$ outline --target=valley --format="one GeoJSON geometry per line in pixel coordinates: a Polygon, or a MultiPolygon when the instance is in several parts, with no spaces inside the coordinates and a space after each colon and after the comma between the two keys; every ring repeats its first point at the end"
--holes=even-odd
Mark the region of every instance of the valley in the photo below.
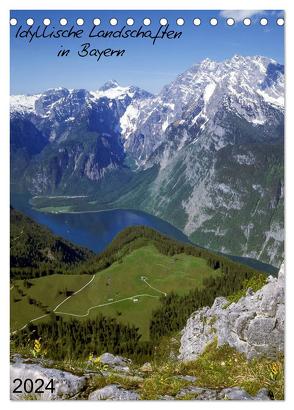
{"type": "MultiPolygon", "coordinates": [[[[161,233],[179,241],[186,243],[192,243],[194,242],[173,225],[165,220],[154,216],[145,212],[132,209],[108,209],[104,201],[106,209],[97,211],[95,209],[99,203],[99,199],[88,196],[36,196],[32,198],[26,197],[22,195],[13,195],[12,199],[14,204],[21,210],[31,217],[37,222],[48,227],[55,235],[59,235],[67,240],[79,245],[87,248],[97,253],[102,252],[111,242],[118,233],[128,227],[143,225],[154,229],[161,233]]],[[[226,257],[259,270],[266,272],[275,276],[278,270],[275,266],[265,263],[253,258],[249,258],[223,253],[226,257]]],[[[194,239],[195,245],[199,246],[197,239],[200,240],[200,236],[194,239]]]]}
{"type": "Polygon", "coordinates": [[[88,209],[83,211],[79,211],[79,204],[91,201],[91,197],[82,198],[78,197],[73,198],[61,196],[49,197],[35,197],[30,199],[19,196],[12,198],[12,203],[19,209],[39,223],[48,227],[55,235],[59,235],[68,240],[81,246],[84,246],[97,253],[102,251],[110,244],[113,239],[119,232],[128,227],[142,225],[150,227],[177,240],[188,243],[189,239],[176,227],[160,218],[139,210],[129,209],[118,209],[102,210],[88,209]],[[47,203],[48,206],[39,210],[37,206],[38,203],[47,203]]]}
{"type": "Polygon", "coordinates": [[[12,195],[23,194],[33,197],[32,206],[43,212],[79,212],[124,209],[144,212],[170,223],[196,244],[223,253],[255,259],[278,267],[283,259],[284,229],[283,218],[284,196],[283,160],[284,130],[284,66],[268,57],[235,55],[222,61],[206,59],[192,66],[179,75],[156,95],[135,86],[122,86],[112,79],[96,90],[56,88],[31,96],[19,95],[11,96],[11,179],[12,195]]]}

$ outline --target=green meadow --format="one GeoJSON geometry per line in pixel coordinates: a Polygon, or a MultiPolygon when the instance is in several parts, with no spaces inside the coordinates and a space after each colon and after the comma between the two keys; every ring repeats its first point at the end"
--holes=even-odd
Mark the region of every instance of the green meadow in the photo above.
{"type": "Polygon", "coordinates": [[[149,340],[149,323],[153,310],[160,305],[159,299],[172,291],[182,295],[193,289],[202,287],[203,278],[221,275],[220,269],[215,270],[209,267],[205,259],[185,254],[178,254],[171,256],[167,256],[159,252],[154,245],[150,243],[127,254],[107,268],[93,275],[54,275],[27,280],[16,280],[12,283],[11,298],[11,331],[19,329],[35,318],[46,315],[34,323],[49,320],[51,310],[65,318],[74,318],[82,320],[95,317],[98,313],[108,316],[113,317],[122,322],[136,325],[142,335],[142,340],[149,340]],[[38,303],[32,303],[32,299],[38,303]],[[81,291],[73,294],[84,287],[81,291]],[[62,304],[56,309],[61,302],[62,304]]]}

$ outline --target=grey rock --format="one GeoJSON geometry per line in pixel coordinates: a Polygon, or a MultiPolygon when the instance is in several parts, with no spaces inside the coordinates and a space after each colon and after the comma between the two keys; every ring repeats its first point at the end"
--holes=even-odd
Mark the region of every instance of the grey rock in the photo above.
{"type": "Polygon", "coordinates": [[[252,288],[248,288],[246,294],[246,296],[251,296],[255,293],[254,292],[252,288]]]}
{"type": "Polygon", "coordinates": [[[131,400],[139,400],[139,396],[136,392],[127,390],[122,388],[117,385],[113,384],[114,385],[108,385],[103,388],[96,390],[89,395],[88,400],[94,401],[95,400],[110,400],[114,401],[119,400],[119,401],[124,400],[128,401],[131,400]]]}
{"type": "Polygon", "coordinates": [[[178,399],[182,398],[188,395],[195,395],[195,398],[199,396],[198,395],[202,394],[205,392],[205,388],[193,386],[188,386],[190,387],[186,387],[180,390],[176,397],[178,399]]]}
{"type": "Polygon", "coordinates": [[[214,390],[209,389],[205,389],[205,390],[197,395],[196,400],[216,400],[217,398],[217,392],[214,390]]]}
{"type": "Polygon", "coordinates": [[[53,383],[54,391],[47,390],[43,389],[45,393],[31,393],[36,399],[43,400],[57,400],[73,398],[81,392],[86,385],[87,380],[86,376],[80,377],[64,371],[54,369],[46,368],[36,364],[27,364],[18,362],[11,365],[10,370],[10,394],[11,400],[23,400],[29,393],[12,393],[16,386],[16,385],[13,381],[20,378],[23,382],[27,379],[31,379],[36,387],[39,386],[39,383],[35,384],[36,380],[40,379],[44,380],[44,388],[53,379],[53,383]]]}
{"type": "Polygon", "coordinates": [[[193,313],[182,332],[180,351],[179,359],[185,361],[195,360],[205,349],[207,345],[217,338],[218,345],[227,344],[244,354],[249,359],[259,356],[265,356],[275,358],[279,352],[283,352],[284,348],[284,321],[285,315],[284,292],[284,265],[282,265],[279,274],[278,278],[269,277],[267,283],[261,289],[256,292],[248,290],[246,296],[241,298],[238,302],[230,304],[225,298],[221,297],[216,298],[211,308],[206,307],[193,313]]]}
{"type": "Polygon", "coordinates": [[[266,401],[271,400],[269,393],[269,391],[265,388],[260,389],[256,396],[252,396],[248,394],[245,390],[239,387],[231,387],[233,388],[228,388],[224,389],[218,394],[218,398],[220,399],[235,400],[253,400],[257,401],[268,400],[266,401]]]}
{"type": "Polygon", "coordinates": [[[264,400],[271,400],[268,390],[264,388],[259,391],[256,396],[252,396],[243,389],[239,387],[232,387],[223,389],[219,391],[203,387],[190,386],[180,390],[180,392],[176,395],[176,399],[182,399],[188,395],[190,401],[192,395],[192,400],[251,400],[249,401],[255,400],[259,401],[264,400]],[[193,399],[193,395],[195,396],[193,399]]]}
{"type": "Polygon", "coordinates": [[[230,388],[227,388],[222,390],[219,395],[218,397],[219,399],[238,400],[253,400],[252,396],[251,396],[244,390],[238,387],[234,387],[230,388]]]}
{"type": "Polygon", "coordinates": [[[269,392],[266,388],[261,388],[263,389],[260,389],[258,393],[256,395],[254,399],[255,400],[261,400],[259,401],[266,400],[271,400],[271,398],[269,392]]]}
{"type": "Polygon", "coordinates": [[[263,317],[257,317],[250,321],[250,322],[248,326],[247,333],[246,331],[248,343],[252,345],[267,345],[268,335],[273,332],[274,328],[275,328],[276,320],[275,318],[263,317]]]}
{"type": "Polygon", "coordinates": [[[177,399],[181,399],[185,398],[185,396],[189,395],[189,401],[194,395],[194,399],[191,400],[216,400],[218,398],[216,389],[214,390],[207,388],[193,386],[189,386],[189,387],[183,389],[178,393],[176,397],[177,399]]]}
{"type": "Polygon", "coordinates": [[[19,354],[13,354],[11,357],[11,362],[14,363],[22,363],[24,361],[23,357],[19,354]]]}
{"type": "Polygon", "coordinates": [[[160,396],[159,395],[158,400],[162,400],[169,401],[174,400],[176,399],[172,396],[166,395],[162,396],[160,396]]]}
{"type": "Polygon", "coordinates": [[[130,372],[130,368],[127,366],[114,366],[111,368],[117,372],[125,373],[129,373],[130,372]]]}
{"type": "Polygon", "coordinates": [[[130,370],[129,365],[131,364],[131,360],[120,356],[116,356],[110,353],[105,353],[100,356],[100,362],[109,366],[115,370],[119,372],[124,372],[128,373],[130,370]]]}
{"type": "Polygon", "coordinates": [[[123,366],[127,365],[131,363],[131,360],[120,356],[116,356],[110,353],[105,353],[100,356],[100,362],[103,364],[107,364],[111,366],[113,365],[118,366],[123,366]]]}

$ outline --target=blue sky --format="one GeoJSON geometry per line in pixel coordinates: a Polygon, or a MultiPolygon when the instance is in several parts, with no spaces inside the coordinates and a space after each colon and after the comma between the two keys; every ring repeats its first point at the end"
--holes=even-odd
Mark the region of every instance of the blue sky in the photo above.
{"type": "MultiPolygon", "coordinates": [[[[240,20],[233,27],[226,26],[226,18],[218,11],[43,11],[24,11],[11,11],[11,17],[17,18],[18,24],[11,27],[11,94],[31,94],[40,92],[52,87],[83,88],[96,91],[108,79],[116,79],[121,85],[136,85],[155,93],[181,73],[194,64],[206,58],[221,60],[237,55],[261,55],[271,57],[283,64],[284,57],[284,28],[274,23],[281,12],[275,11],[252,13],[252,25],[246,28],[240,20]],[[30,17],[34,19],[33,28],[43,24],[44,17],[51,19],[50,28],[69,28],[74,25],[88,33],[92,27],[93,18],[101,18],[100,30],[118,30],[124,25],[127,18],[132,17],[135,21],[132,29],[139,28],[144,18],[149,17],[153,23],[143,29],[157,31],[160,18],[168,18],[170,29],[184,32],[179,40],[158,40],[154,46],[150,39],[89,39],[86,35],[81,39],[49,39],[33,40],[29,45],[27,40],[14,38],[20,24],[27,30],[26,20],[30,17]],[[92,48],[104,49],[109,48],[127,50],[123,57],[101,58],[98,63],[94,57],[81,58],[77,54],[81,44],[90,41],[92,48]],[[57,58],[57,52],[61,46],[72,50],[67,58],[57,58]],[[111,17],[117,18],[118,24],[115,28],[107,23],[111,17]],[[216,17],[219,21],[217,26],[212,27],[209,23],[210,17],[216,17]],[[258,22],[261,17],[268,18],[268,26],[261,26],[258,22]],[[78,27],[74,21],[79,17],[86,21],[82,27],[78,27]],[[64,16],[68,21],[67,26],[61,27],[58,20],[64,16]],[[176,26],[176,20],[179,16],[185,20],[184,26],[176,26]],[[193,20],[197,16],[203,23],[199,26],[193,26],[193,20]]],[[[242,18],[242,12],[231,12],[237,20],[242,18]]]]}

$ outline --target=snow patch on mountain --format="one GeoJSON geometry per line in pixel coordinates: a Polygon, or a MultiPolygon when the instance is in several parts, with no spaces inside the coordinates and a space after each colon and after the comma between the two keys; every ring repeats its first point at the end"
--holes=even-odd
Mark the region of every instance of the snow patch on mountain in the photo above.
{"type": "Polygon", "coordinates": [[[216,87],[216,84],[214,83],[210,83],[206,86],[203,97],[205,103],[206,105],[209,101],[216,87]]]}
{"type": "Polygon", "coordinates": [[[136,122],[137,119],[140,113],[138,108],[139,107],[134,104],[130,104],[127,108],[125,112],[120,119],[120,123],[121,131],[122,135],[124,135],[126,140],[127,140],[129,135],[135,130],[136,122]]]}
{"type": "Polygon", "coordinates": [[[284,96],[272,96],[262,90],[257,90],[257,93],[268,103],[279,108],[284,108],[284,96]]]}
{"type": "Polygon", "coordinates": [[[10,98],[10,109],[11,113],[15,113],[24,114],[34,112],[35,108],[35,103],[38,98],[40,98],[41,94],[37,94],[35,95],[11,95],[10,98]]]}
{"type": "Polygon", "coordinates": [[[118,86],[116,87],[111,88],[104,90],[89,91],[92,96],[94,96],[94,99],[99,99],[105,97],[111,99],[121,99],[125,98],[125,96],[133,97],[135,92],[134,90],[133,90],[129,87],[118,86]]]}

